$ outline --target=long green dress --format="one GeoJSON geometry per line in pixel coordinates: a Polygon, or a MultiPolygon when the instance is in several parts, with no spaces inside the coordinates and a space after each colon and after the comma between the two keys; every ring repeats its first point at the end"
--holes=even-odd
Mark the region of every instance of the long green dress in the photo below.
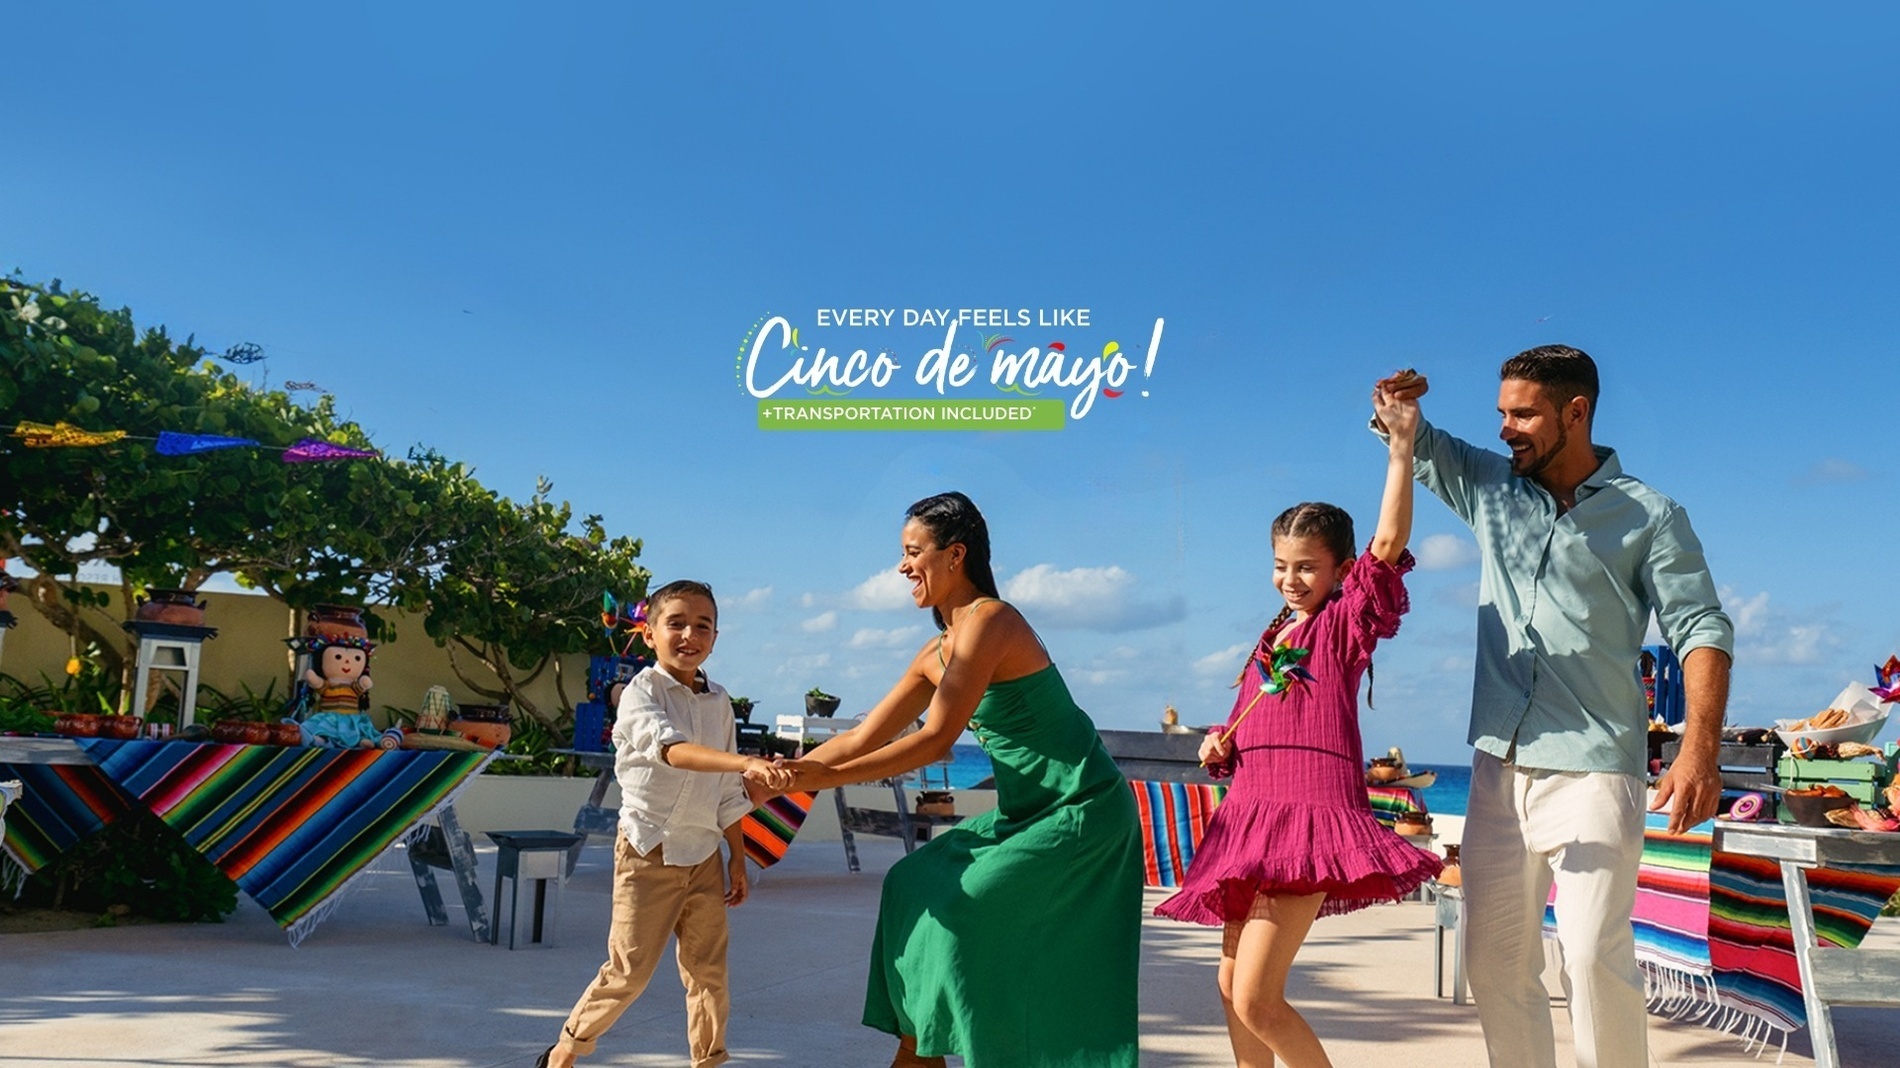
{"type": "Polygon", "coordinates": [[[1030,675],[988,687],[970,724],[994,764],[998,808],[941,833],[891,868],[884,883],[867,990],[864,1024],[894,1034],[915,1035],[920,1056],[961,1054],[968,1068],[1133,1068],[1137,1061],[1138,981],[1143,877],[1137,813],[1129,787],[1052,664],[1030,675]]]}

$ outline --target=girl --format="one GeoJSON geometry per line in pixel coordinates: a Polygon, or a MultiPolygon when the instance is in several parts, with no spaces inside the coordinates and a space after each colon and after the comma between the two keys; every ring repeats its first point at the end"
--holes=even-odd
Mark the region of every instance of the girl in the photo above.
{"type": "Polygon", "coordinates": [[[1291,1068],[1331,1065],[1316,1035],[1283,995],[1292,960],[1315,918],[1403,897],[1440,871],[1440,862],[1376,822],[1367,799],[1356,707],[1357,691],[1378,640],[1393,636],[1408,605],[1402,577],[1415,563],[1406,548],[1412,517],[1413,444],[1420,414],[1416,399],[1397,400],[1390,378],[1375,386],[1373,405],[1390,435],[1388,467],[1379,523],[1369,551],[1355,560],[1351,518],[1336,506],[1306,502],[1282,513],[1271,527],[1274,586],[1287,602],[1249,657],[1227,726],[1210,733],[1200,752],[1215,777],[1234,777],[1178,892],[1156,908],[1163,917],[1225,927],[1218,982],[1237,1065],[1248,1068],[1274,1065],[1276,1055],[1291,1068]]]}

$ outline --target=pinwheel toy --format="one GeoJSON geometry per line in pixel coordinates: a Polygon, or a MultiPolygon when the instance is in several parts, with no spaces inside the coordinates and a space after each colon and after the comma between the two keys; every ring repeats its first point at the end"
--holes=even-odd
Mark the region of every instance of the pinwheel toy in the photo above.
{"type": "Polygon", "coordinates": [[[1900,701],[1900,656],[1890,656],[1884,665],[1875,667],[1877,685],[1870,690],[1885,703],[1900,701]]]}
{"type": "Polygon", "coordinates": [[[1299,665],[1310,653],[1310,649],[1281,646],[1272,650],[1270,655],[1257,651],[1251,659],[1251,665],[1261,678],[1261,685],[1255,696],[1221,735],[1221,744],[1225,745],[1263,696],[1283,693],[1296,684],[1313,680],[1312,674],[1299,665]]]}

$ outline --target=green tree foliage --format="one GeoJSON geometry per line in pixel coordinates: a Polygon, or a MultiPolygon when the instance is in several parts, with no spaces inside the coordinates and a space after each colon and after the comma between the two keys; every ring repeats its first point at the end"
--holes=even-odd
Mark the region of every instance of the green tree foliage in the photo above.
{"type": "Polygon", "coordinates": [[[158,329],[137,330],[130,310],[107,311],[90,295],[0,278],[0,424],[69,422],[85,430],[126,430],[126,440],[86,448],[28,448],[17,438],[0,436],[0,555],[20,558],[37,573],[21,599],[121,671],[134,648],[126,635],[97,627],[80,608],[104,606],[104,597],[73,580],[79,565],[95,561],[119,567],[127,607],[137,589],[156,586],[196,589],[213,574],[228,573],[299,611],[325,601],[393,605],[421,613],[430,638],[449,647],[466,684],[551,722],[572,709],[563,691],[559,710],[541,710],[519,690],[564,653],[586,652],[594,644],[601,590],[636,598],[646,588],[637,539],[609,537],[597,515],[575,522],[570,505],[551,502],[545,480],[528,503],[519,505],[478,484],[464,466],[425,450],[377,462],[285,464],[275,450],[239,448],[186,456],[159,456],[152,440],[160,431],[244,437],[278,449],[309,437],[355,448],[374,448],[360,427],[337,418],[328,396],[305,406],[283,391],[259,390],[208,358],[206,350],[158,329]]]}

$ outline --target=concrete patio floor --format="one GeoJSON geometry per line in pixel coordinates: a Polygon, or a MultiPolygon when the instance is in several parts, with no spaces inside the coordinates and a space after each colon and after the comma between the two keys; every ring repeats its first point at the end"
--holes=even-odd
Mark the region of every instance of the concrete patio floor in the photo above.
{"type": "MultiPolygon", "coordinates": [[[[493,1068],[530,1065],[600,962],[607,921],[611,855],[597,838],[567,887],[556,946],[511,950],[474,943],[454,904],[451,927],[428,927],[404,859],[392,853],[297,950],[249,899],[222,925],[158,925],[0,936],[0,1066],[266,1066],[399,1065],[414,1068],[493,1068]]],[[[893,1042],[857,1023],[881,873],[902,854],[891,840],[859,837],[864,873],[848,874],[837,842],[802,842],[755,884],[753,900],[733,913],[733,1064],[819,1067],[888,1065],[893,1042]]],[[[1475,1009],[1432,996],[1432,907],[1410,902],[1320,921],[1296,966],[1291,994],[1340,1066],[1409,1064],[1453,1068],[1486,1064],[1475,1009]]],[[[1150,918],[1143,925],[1142,1064],[1156,1068],[1192,1068],[1232,1064],[1213,986],[1219,933],[1150,918]]],[[[585,1065],[658,1066],[684,1063],[684,1014],[678,979],[669,963],[585,1065]]],[[[1652,1059],[1661,1066],[1774,1064],[1778,1046],[1758,1059],[1733,1035],[1651,1016],[1652,1059]]],[[[1836,1014],[1844,1061],[1851,1068],[1895,1064],[1900,1011],[1844,1010],[1836,1014]]],[[[1811,1065],[1805,1033],[1796,1033],[1781,1064],[1811,1065]]],[[[1567,1020],[1554,1002],[1561,1063],[1569,1064],[1567,1020]]],[[[1884,945],[1900,942],[1890,919],[1873,932],[1884,945]]],[[[483,853],[485,889],[493,856],[483,853]]]]}

